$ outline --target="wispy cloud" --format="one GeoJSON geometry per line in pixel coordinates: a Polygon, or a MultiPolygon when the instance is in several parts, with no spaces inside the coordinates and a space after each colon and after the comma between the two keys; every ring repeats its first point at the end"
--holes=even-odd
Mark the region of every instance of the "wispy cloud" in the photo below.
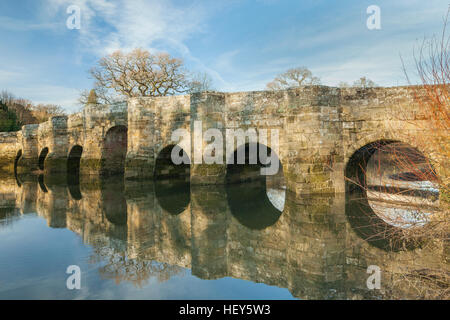
{"type": "Polygon", "coordinates": [[[0,29],[12,31],[23,31],[46,30],[54,30],[58,27],[58,23],[37,23],[25,20],[14,19],[9,17],[0,16],[0,29]]]}
{"type": "Polygon", "coordinates": [[[169,1],[146,1],[142,0],[128,1],[122,0],[118,1],[96,0],[47,0],[52,7],[63,10],[70,5],[78,5],[81,10],[81,17],[80,42],[84,49],[89,50],[100,56],[119,49],[128,50],[138,47],[154,49],[157,43],[162,43],[166,46],[181,47],[184,41],[189,38],[192,34],[202,32],[202,24],[207,15],[204,6],[196,4],[181,6],[176,6],[169,1]]]}

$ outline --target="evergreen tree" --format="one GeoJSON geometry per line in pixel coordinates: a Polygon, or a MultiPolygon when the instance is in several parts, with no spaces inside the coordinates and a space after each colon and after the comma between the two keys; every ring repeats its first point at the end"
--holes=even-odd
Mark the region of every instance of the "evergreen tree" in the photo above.
{"type": "Polygon", "coordinates": [[[16,113],[12,110],[9,109],[7,105],[2,102],[4,101],[0,101],[0,132],[7,132],[16,131],[20,130],[21,126],[20,122],[18,121],[16,113]]]}

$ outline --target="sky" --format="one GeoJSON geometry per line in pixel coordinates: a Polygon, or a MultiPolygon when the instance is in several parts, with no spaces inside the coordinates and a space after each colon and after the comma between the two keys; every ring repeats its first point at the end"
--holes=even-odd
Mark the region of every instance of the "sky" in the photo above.
{"type": "Polygon", "coordinates": [[[413,72],[413,51],[423,39],[440,33],[450,0],[297,0],[293,1],[273,0],[162,1],[144,0],[2,0],[0,5],[0,90],[5,89],[20,97],[39,103],[51,103],[60,105],[70,113],[80,109],[77,100],[82,90],[92,88],[93,82],[88,72],[100,58],[119,49],[126,51],[139,47],[154,53],[163,51],[183,59],[187,68],[195,72],[207,72],[213,80],[214,89],[220,91],[239,91],[264,90],[266,84],[278,74],[290,68],[304,66],[310,69],[323,85],[335,86],[342,81],[351,83],[364,75],[382,86],[406,85],[406,80],[402,67],[401,55],[407,68],[413,72]],[[381,30],[369,30],[366,23],[369,16],[367,9],[371,4],[380,7],[381,30]],[[68,29],[67,22],[73,12],[66,12],[71,4],[80,7],[80,29],[68,29]]]}

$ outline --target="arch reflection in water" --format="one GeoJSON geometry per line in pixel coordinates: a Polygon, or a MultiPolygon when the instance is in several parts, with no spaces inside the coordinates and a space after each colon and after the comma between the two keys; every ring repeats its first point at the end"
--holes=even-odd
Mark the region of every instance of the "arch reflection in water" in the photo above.
{"type": "MultiPolygon", "coordinates": [[[[227,196],[231,212],[235,218],[248,228],[261,230],[274,224],[280,217],[285,205],[286,187],[281,163],[277,156],[275,160],[279,162],[279,169],[277,174],[272,176],[265,176],[261,175],[260,168],[266,166],[259,161],[260,144],[254,143],[248,143],[237,148],[232,156],[234,161],[228,161],[226,178],[227,182],[227,196]],[[245,160],[244,164],[238,164],[238,155],[241,151],[245,153],[245,160]],[[256,150],[257,159],[251,159],[250,153],[251,149],[256,150]]],[[[267,147],[267,151],[269,155],[274,151],[267,147]]]]}
{"type": "MultiPolygon", "coordinates": [[[[122,179],[108,179],[100,184],[97,180],[85,185],[82,180],[83,200],[75,202],[70,199],[64,185],[55,185],[49,182],[49,194],[40,193],[35,180],[24,183],[22,188],[18,188],[12,179],[9,188],[2,184],[0,200],[0,207],[30,207],[27,203],[33,202],[30,218],[36,213],[47,220],[50,227],[65,227],[74,232],[68,235],[78,234],[84,243],[92,248],[88,269],[92,270],[91,277],[100,272],[100,281],[106,278],[115,280],[115,285],[109,285],[105,291],[105,284],[92,285],[88,298],[106,298],[113,293],[144,297],[150,291],[155,291],[155,281],[149,281],[148,292],[143,291],[147,279],[155,277],[162,281],[171,281],[171,277],[187,269],[186,277],[196,277],[196,284],[207,278],[210,286],[213,279],[224,278],[210,291],[222,294],[223,282],[230,278],[261,284],[254,290],[260,290],[262,283],[288,289],[293,296],[305,299],[344,299],[389,297],[393,280],[398,285],[397,278],[392,278],[389,269],[402,274],[405,267],[412,266],[420,272],[428,268],[439,267],[442,261],[442,270],[446,270],[444,246],[394,254],[383,252],[369,245],[357,237],[343,218],[344,195],[312,197],[298,197],[291,193],[286,201],[285,211],[274,227],[259,231],[243,227],[240,222],[229,215],[230,210],[224,186],[192,188],[192,201],[190,213],[173,216],[165,213],[155,199],[154,188],[149,182],[149,188],[144,188],[140,182],[126,181],[127,221],[124,225],[124,210],[118,210],[125,198],[120,186],[122,179]],[[366,264],[378,265],[383,270],[387,270],[383,280],[386,295],[378,290],[368,290],[365,285],[367,279],[366,264]],[[129,281],[140,286],[134,292],[129,285],[129,281]]],[[[30,255],[26,256],[30,263],[22,266],[27,274],[36,266],[44,265],[47,261],[41,249],[43,242],[50,252],[56,249],[58,255],[65,254],[76,261],[86,261],[85,250],[80,250],[80,242],[66,237],[58,237],[61,243],[45,236],[53,231],[40,228],[29,234],[21,228],[15,228],[19,238],[27,239],[30,255]],[[39,241],[30,242],[28,236],[35,236],[39,241]]],[[[11,276],[7,271],[24,261],[21,255],[11,255],[0,264],[0,274],[11,276]]],[[[15,283],[23,288],[20,294],[26,297],[37,293],[24,287],[31,281],[28,275],[15,283]]],[[[52,277],[52,270],[45,268],[48,272],[36,279],[36,283],[52,277]]],[[[402,293],[399,298],[417,298],[414,291],[402,293]]],[[[55,284],[44,283],[57,291],[61,284],[58,279],[55,284]]],[[[176,288],[179,282],[170,282],[168,286],[176,288]]],[[[239,189],[236,193],[242,193],[241,185],[230,186],[239,189]]],[[[168,297],[179,297],[178,291],[168,297]]],[[[254,293],[247,298],[255,298],[254,293]]]]}
{"type": "Polygon", "coordinates": [[[19,178],[18,175],[18,164],[22,156],[22,150],[20,149],[17,153],[17,154],[14,161],[14,174],[16,181],[16,182],[19,187],[21,187],[21,183],[19,178]]]}
{"type": "Polygon", "coordinates": [[[45,194],[46,192],[47,194],[48,190],[44,182],[44,175],[42,174],[41,173],[38,177],[38,182],[41,189],[45,194]]]}
{"type": "Polygon", "coordinates": [[[117,226],[126,226],[127,222],[127,207],[125,195],[124,179],[120,176],[111,176],[113,177],[103,178],[101,181],[102,203],[105,214],[106,219],[111,223],[117,226]]]}
{"type": "Polygon", "coordinates": [[[424,156],[416,149],[406,144],[390,140],[381,140],[369,144],[356,151],[349,160],[346,169],[346,192],[347,202],[346,213],[352,226],[359,235],[374,245],[387,250],[397,250],[401,248],[412,248],[420,245],[420,241],[415,243],[402,237],[402,230],[421,227],[426,224],[433,210],[428,207],[435,205],[437,196],[434,182],[436,178],[433,170],[424,156]]]}
{"type": "Polygon", "coordinates": [[[155,195],[158,202],[162,209],[172,215],[177,215],[185,211],[188,206],[190,202],[190,183],[183,180],[165,180],[161,181],[157,180],[154,185],[155,189],[155,195]]]}
{"type": "Polygon", "coordinates": [[[71,150],[68,157],[67,168],[67,178],[68,188],[71,195],[73,199],[77,200],[81,200],[82,197],[79,184],[80,184],[80,163],[83,150],[82,146],[76,145],[71,150]]]}
{"type": "Polygon", "coordinates": [[[248,182],[245,183],[226,188],[228,202],[231,213],[240,223],[250,229],[261,230],[273,225],[277,222],[280,217],[282,212],[272,205],[267,196],[265,185],[257,182],[248,182]]]}

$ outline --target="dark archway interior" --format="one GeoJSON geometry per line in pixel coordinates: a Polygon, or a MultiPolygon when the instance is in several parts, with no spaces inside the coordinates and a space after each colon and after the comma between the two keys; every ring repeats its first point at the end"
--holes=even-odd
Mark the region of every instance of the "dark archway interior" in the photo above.
{"type": "MultiPolygon", "coordinates": [[[[181,213],[186,209],[190,202],[190,164],[174,164],[171,157],[172,152],[175,145],[169,145],[160,152],[156,160],[155,165],[154,177],[155,181],[155,195],[162,209],[172,215],[177,215],[181,213]],[[177,194],[176,198],[174,198],[174,194],[177,194]]],[[[182,148],[179,153],[181,157],[188,159],[188,156],[182,148]]]]}
{"type": "MultiPolygon", "coordinates": [[[[282,210],[277,209],[268,197],[268,188],[285,188],[284,178],[281,164],[277,156],[276,160],[279,164],[278,174],[271,176],[267,176],[261,175],[260,169],[266,165],[259,161],[259,151],[258,144],[252,145],[248,143],[236,150],[233,155],[234,159],[233,164],[228,159],[226,180],[227,182],[226,189],[228,201],[232,215],[243,225],[251,229],[260,230],[268,227],[274,224],[281,216],[282,210]],[[238,164],[238,151],[245,151],[244,163],[238,164]],[[256,150],[256,158],[251,160],[250,155],[250,150],[256,150]]],[[[273,151],[269,148],[267,148],[270,155],[273,151]]]]}
{"type": "MultiPolygon", "coordinates": [[[[174,164],[171,157],[172,151],[175,145],[169,145],[160,151],[156,160],[155,165],[154,174],[154,178],[157,180],[169,179],[174,180],[184,180],[188,181],[190,176],[190,164],[174,164]]],[[[180,156],[189,158],[188,156],[182,148],[180,151],[180,156]]]]}
{"type": "Polygon", "coordinates": [[[39,156],[38,165],[40,170],[44,170],[45,160],[49,152],[49,150],[46,146],[45,148],[43,148],[39,156]]]}
{"type": "Polygon", "coordinates": [[[124,173],[125,166],[125,162],[127,151],[127,127],[119,125],[111,128],[106,134],[104,141],[102,156],[102,175],[107,176],[116,175],[120,175],[124,173]]]}
{"type": "Polygon", "coordinates": [[[79,184],[80,184],[80,162],[83,150],[82,146],[76,145],[71,150],[68,157],[67,166],[67,176],[69,193],[71,194],[72,198],[79,201],[82,197],[79,184]]]}
{"type": "MultiPolygon", "coordinates": [[[[346,184],[346,215],[349,222],[355,232],[358,236],[372,245],[387,251],[397,251],[403,249],[412,249],[420,245],[420,241],[410,241],[401,237],[401,233],[399,227],[386,222],[386,219],[382,219],[372,208],[369,199],[368,194],[372,191],[388,193],[393,192],[391,187],[382,185],[385,178],[394,179],[405,176],[404,182],[413,176],[409,173],[405,173],[399,172],[395,174],[388,174],[395,169],[388,168],[389,164],[386,158],[394,157],[400,157],[397,155],[389,154],[395,152],[390,150],[395,150],[390,146],[399,145],[405,149],[400,152],[406,152],[409,156],[408,161],[423,161],[424,157],[420,152],[415,149],[400,142],[391,140],[379,140],[366,145],[355,152],[349,160],[345,170],[346,184]],[[385,153],[384,158],[378,157],[374,160],[373,155],[381,151],[385,153]]],[[[395,159],[401,163],[402,159],[395,159]]],[[[400,194],[406,194],[400,190],[400,194]]]]}

